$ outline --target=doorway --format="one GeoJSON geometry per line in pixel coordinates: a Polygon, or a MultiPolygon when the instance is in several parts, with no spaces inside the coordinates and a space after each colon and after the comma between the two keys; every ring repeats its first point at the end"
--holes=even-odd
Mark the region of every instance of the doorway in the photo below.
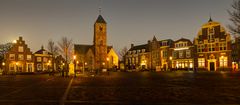
{"type": "Polygon", "coordinates": [[[214,62],[210,62],[210,71],[215,71],[215,63],[214,62]]]}

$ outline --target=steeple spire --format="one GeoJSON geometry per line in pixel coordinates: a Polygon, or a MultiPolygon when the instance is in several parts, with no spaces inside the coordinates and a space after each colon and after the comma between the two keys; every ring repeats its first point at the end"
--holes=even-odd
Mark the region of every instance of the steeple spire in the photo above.
{"type": "Polygon", "coordinates": [[[101,15],[102,9],[101,11],[101,7],[99,7],[99,15],[101,15]]]}
{"type": "Polygon", "coordinates": [[[208,22],[212,22],[213,21],[211,16],[211,12],[210,15],[210,17],[208,22]]]}

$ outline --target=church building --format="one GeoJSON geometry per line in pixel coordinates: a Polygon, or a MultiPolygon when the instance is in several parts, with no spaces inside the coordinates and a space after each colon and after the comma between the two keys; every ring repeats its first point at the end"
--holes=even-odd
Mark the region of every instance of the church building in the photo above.
{"type": "Polygon", "coordinates": [[[103,17],[100,15],[99,15],[94,25],[94,30],[93,45],[74,44],[74,53],[76,56],[76,70],[81,70],[79,71],[86,70],[92,70],[109,69],[113,69],[117,68],[118,64],[118,56],[114,50],[112,46],[108,46],[107,43],[107,24],[103,17]]]}

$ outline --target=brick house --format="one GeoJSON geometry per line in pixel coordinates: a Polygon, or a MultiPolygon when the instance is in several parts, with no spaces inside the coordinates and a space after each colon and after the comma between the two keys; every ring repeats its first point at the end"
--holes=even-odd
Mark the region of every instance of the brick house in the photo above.
{"type": "Polygon", "coordinates": [[[33,55],[31,51],[30,52],[30,48],[28,48],[28,46],[25,42],[22,37],[18,37],[20,38],[17,40],[16,39],[16,43],[14,43],[12,47],[5,55],[5,60],[6,64],[5,71],[7,73],[18,73],[29,72],[33,72],[35,71],[34,68],[33,55]]]}

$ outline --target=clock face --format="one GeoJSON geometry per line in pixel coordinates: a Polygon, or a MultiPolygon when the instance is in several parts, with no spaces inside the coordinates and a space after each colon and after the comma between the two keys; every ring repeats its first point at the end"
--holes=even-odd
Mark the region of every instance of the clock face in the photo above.
{"type": "Polygon", "coordinates": [[[102,31],[103,29],[102,25],[101,27],[100,25],[99,30],[102,31]]]}

